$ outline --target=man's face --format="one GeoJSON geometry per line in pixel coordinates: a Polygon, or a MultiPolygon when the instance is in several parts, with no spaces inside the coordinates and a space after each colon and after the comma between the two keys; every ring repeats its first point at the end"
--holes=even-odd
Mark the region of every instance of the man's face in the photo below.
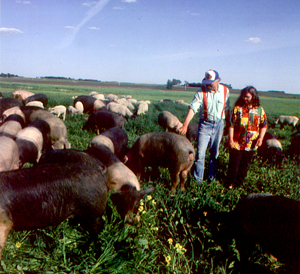
{"type": "Polygon", "coordinates": [[[215,81],[211,84],[206,84],[207,89],[211,91],[217,91],[218,89],[219,79],[215,81]]]}

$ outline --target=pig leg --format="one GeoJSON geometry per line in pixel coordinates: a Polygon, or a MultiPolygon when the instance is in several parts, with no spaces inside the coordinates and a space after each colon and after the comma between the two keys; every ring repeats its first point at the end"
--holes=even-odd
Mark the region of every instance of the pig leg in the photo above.
{"type": "Polygon", "coordinates": [[[185,190],[185,183],[187,179],[188,175],[188,170],[183,170],[182,172],[181,170],[180,177],[180,188],[181,190],[185,190]]]}
{"type": "Polygon", "coordinates": [[[173,183],[171,189],[171,194],[175,194],[176,193],[176,189],[178,185],[180,182],[180,172],[176,172],[178,173],[172,173],[170,174],[172,182],[173,183]]]}
{"type": "Polygon", "coordinates": [[[0,260],[1,258],[1,254],[6,242],[7,238],[9,234],[12,229],[13,225],[13,222],[10,220],[8,218],[6,214],[3,209],[0,209],[0,260]]]}

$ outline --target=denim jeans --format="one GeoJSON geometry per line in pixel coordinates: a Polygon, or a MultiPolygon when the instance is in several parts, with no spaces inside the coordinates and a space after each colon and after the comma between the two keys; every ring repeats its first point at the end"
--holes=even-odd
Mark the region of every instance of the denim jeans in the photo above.
{"type": "Polygon", "coordinates": [[[194,176],[198,182],[202,182],[203,180],[205,161],[206,150],[209,144],[209,149],[210,155],[209,162],[208,179],[213,180],[217,172],[218,162],[219,149],[222,139],[223,135],[224,123],[222,119],[216,122],[211,122],[206,120],[200,119],[198,129],[197,145],[197,149],[195,165],[194,176]]]}

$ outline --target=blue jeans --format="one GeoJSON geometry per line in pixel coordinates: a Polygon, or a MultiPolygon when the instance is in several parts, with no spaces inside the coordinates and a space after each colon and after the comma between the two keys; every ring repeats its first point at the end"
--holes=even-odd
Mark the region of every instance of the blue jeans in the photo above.
{"type": "Polygon", "coordinates": [[[198,129],[197,145],[197,149],[195,165],[194,176],[198,182],[202,182],[203,180],[205,161],[206,150],[209,144],[209,150],[210,154],[208,176],[208,180],[213,180],[215,177],[217,171],[218,163],[219,148],[222,140],[223,135],[224,123],[222,119],[216,122],[211,122],[206,120],[200,119],[198,129]]]}

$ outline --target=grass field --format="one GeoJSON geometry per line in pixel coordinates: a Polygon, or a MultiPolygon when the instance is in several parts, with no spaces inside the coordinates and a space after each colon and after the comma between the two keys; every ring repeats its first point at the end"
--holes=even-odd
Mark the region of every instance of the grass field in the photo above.
{"type": "MultiPolygon", "coordinates": [[[[256,156],[251,166],[243,188],[234,190],[225,188],[223,184],[226,177],[229,157],[228,150],[222,146],[220,154],[220,162],[217,180],[209,184],[206,180],[199,186],[191,175],[186,184],[187,192],[177,191],[176,195],[170,195],[171,182],[168,170],[161,169],[159,178],[152,181],[140,181],[142,188],[154,186],[156,190],[142,200],[140,211],[142,221],[134,226],[125,226],[110,201],[103,217],[104,226],[96,242],[86,247],[87,236],[80,226],[71,226],[67,220],[58,226],[34,231],[12,232],[9,236],[1,262],[0,273],[198,273],[253,273],[251,269],[245,272],[238,272],[239,253],[236,249],[234,240],[225,248],[220,246],[213,234],[214,228],[209,221],[211,212],[206,209],[210,208],[215,212],[231,211],[242,195],[249,193],[267,193],[289,197],[300,201],[299,192],[300,169],[294,159],[287,159],[282,170],[263,162],[256,156]]],[[[157,123],[157,117],[160,111],[168,110],[174,114],[183,122],[188,106],[170,103],[157,103],[161,99],[165,99],[191,101],[195,91],[155,89],[155,87],[106,85],[99,86],[59,84],[0,82],[0,90],[5,97],[11,97],[14,90],[23,89],[48,95],[50,107],[58,104],[73,105],[72,95],[88,94],[93,90],[105,94],[130,95],[138,100],[150,100],[151,104],[148,113],[135,119],[129,119],[124,128],[129,136],[129,148],[141,134],[162,130],[157,123]]],[[[298,97],[276,97],[266,94],[260,96],[262,105],[265,109],[270,123],[280,114],[300,116],[300,101],[298,97]]],[[[73,149],[85,150],[89,142],[94,136],[93,132],[82,131],[82,127],[85,122],[82,115],[67,117],[65,123],[68,130],[68,137],[73,149]]],[[[285,273],[284,268],[257,249],[251,258],[253,265],[260,267],[260,273],[285,273]]],[[[295,131],[286,125],[282,131],[278,127],[269,130],[282,142],[285,151],[291,140],[291,136],[295,131]]],[[[238,95],[236,90],[231,97],[232,107],[238,95]]],[[[192,121],[197,122],[197,114],[192,121]]]]}

